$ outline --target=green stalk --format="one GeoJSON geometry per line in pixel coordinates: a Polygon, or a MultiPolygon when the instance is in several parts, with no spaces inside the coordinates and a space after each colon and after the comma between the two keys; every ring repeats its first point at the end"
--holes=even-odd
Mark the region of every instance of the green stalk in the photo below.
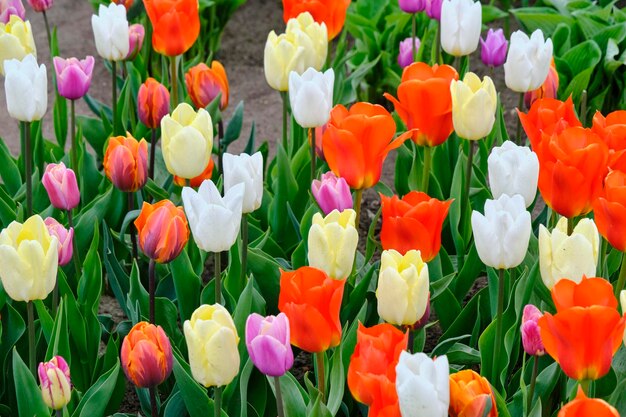
{"type": "Polygon", "coordinates": [[[567,232],[568,236],[571,236],[573,234],[574,228],[574,217],[569,217],[567,220],[567,232]]]}
{"type": "Polygon", "coordinates": [[[436,22],[437,27],[436,34],[436,62],[434,63],[441,65],[443,62],[441,50],[441,26],[439,21],[436,22]]]}
{"type": "Polygon", "coordinates": [[[45,25],[47,38],[50,54],[52,58],[53,56],[52,50],[51,33],[49,23],[47,17],[45,9],[44,11],[43,9],[42,13],[45,25]]]}
{"type": "Polygon", "coordinates": [[[276,376],[274,378],[276,395],[276,399],[277,411],[278,417],[283,417],[285,416],[284,411],[284,404],[283,404],[281,388],[280,383],[280,377],[276,376]]]}
{"type": "Polygon", "coordinates": [[[470,207],[469,200],[470,202],[470,188],[472,172],[473,164],[473,160],[475,148],[476,141],[470,141],[469,151],[467,159],[466,172],[465,184],[464,191],[467,198],[468,208],[470,207]]]}
{"type": "Polygon", "coordinates": [[[171,109],[175,109],[178,104],[179,104],[178,97],[177,71],[176,56],[172,56],[170,59],[170,69],[172,97],[171,104],[171,109]]]}
{"type": "Polygon", "coordinates": [[[615,296],[619,299],[620,294],[624,287],[624,285],[626,281],[626,253],[622,256],[622,260],[618,280],[616,284],[615,291],[615,296]]]}
{"type": "Polygon", "coordinates": [[[432,156],[432,148],[429,146],[424,146],[424,161],[422,177],[422,185],[421,189],[424,193],[428,194],[428,189],[430,173],[431,168],[432,156]]]}
{"type": "Polygon", "coordinates": [[[214,416],[217,417],[221,417],[221,412],[222,392],[222,387],[215,387],[214,392],[214,416]]]}
{"type": "Polygon", "coordinates": [[[287,130],[288,108],[288,96],[287,92],[281,92],[282,104],[283,104],[282,111],[283,109],[282,116],[283,114],[282,123],[282,141],[284,150],[287,151],[288,147],[288,134],[287,130]]]}
{"type": "Polygon", "coordinates": [[[493,367],[493,375],[492,384],[495,386],[499,385],[498,382],[498,362],[500,357],[501,347],[503,342],[502,337],[503,326],[502,320],[504,297],[504,269],[499,269],[498,284],[498,291],[496,325],[496,334],[494,350],[493,367]]]}
{"type": "Polygon", "coordinates": [[[415,333],[416,333],[412,326],[407,326],[406,328],[408,332],[408,342],[407,351],[410,353],[414,353],[415,333]]]}
{"type": "Polygon", "coordinates": [[[314,353],[318,375],[318,390],[320,391],[322,398],[322,402],[325,403],[326,401],[325,397],[326,397],[325,375],[324,356],[324,352],[314,353]]]}
{"type": "Polygon", "coordinates": [[[416,34],[416,13],[413,13],[411,17],[412,23],[412,43],[411,41],[412,49],[412,62],[417,62],[417,55],[416,34]]]}
{"type": "Polygon", "coordinates": [[[71,145],[70,154],[72,167],[78,180],[79,169],[78,162],[78,146],[76,138],[75,129],[75,100],[70,100],[71,104],[71,113],[70,111],[71,119],[71,145]]]}
{"type": "Polygon", "coordinates": [[[360,220],[361,205],[362,197],[362,189],[358,189],[356,190],[355,191],[355,198],[354,209],[356,213],[355,228],[356,226],[357,232],[358,231],[360,220]]]}
{"type": "Polygon", "coordinates": [[[33,302],[28,300],[27,305],[28,329],[29,355],[29,367],[32,374],[37,378],[36,365],[36,355],[34,319],[33,302]]]}
{"type": "Polygon", "coordinates": [[[149,317],[150,323],[155,324],[155,287],[156,283],[155,268],[155,263],[154,259],[150,259],[149,264],[149,317]]]}
{"type": "MultiPolygon", "coordinates": [[[[77,281],[80,278],[81,272],[80,256],[79,255],[75,236],[72,240],[73,252],[72,256],[75,269],[76,277],[77,281]]],[[[68,223],[68,227],[74,228],[72,210],[67,210],[68,223]]]]}
{"type": "Polygon", "coordinates": [[[580,386],[585,394],[585,395],[589,396],[589,388],[591,380],[587,379],[582,379],[584,380],[579,380],[579,382],[580,386]]]}
{"type": "Polygon", "coordinates": [[[532,401],[534,394],[537,376],[538,374],[538,356],[534,355],[533,358],[533,366],[530,384],[527,401],[527,412],[530,413],[531,411],[532,401]]]}
{"type": "Polygon", "coordinates": [[[221,252],[216,252],[215,255],[215,302],[222,305],[223,303],[221,289],[221,252]]]}
{"type": "Polygon", "coordinates": [[[117,116],[117,61],[111,61],[112,69],[112,105],[113,127],[113,136],[118,135],[117,116]]]}
{"type": "MultiPolygon", "coordinates": [[[[133,259],[138,259],[137,244],[135,228],[131,224],[130,228],[130,232],[132,251],[132,255],[133,259]]],[[[127,211],[129,212],[134,209],[134,192],[127,192],[127,211]]]]}
{"type": "Polygon", "coordinates": [[[241,290],[245,286],[247,269],[248,242],[249,238],[248,237],[248,228],[247,213],[243,213],[242,217],[241,230],[242,244],[241,267],[241,290]]]}
{"type": "Polygon", "coordinates": [[[157,139],[156,129],[151,129],[150,155],[149,170],[149,177],[150,179],[154,179],[154,168],[155,160],[156,148],[158,137],[157,139]]]}
{"type": "MultiPolygon", "coordinates": [[[[518,145],[522,145],[522,138],[521,131],[522,129],[521,120],[518,115],[517,120],[516,141],[518,145]]],[[[519,94],[518,109],[520,112],[523,111],[524,101],[524,94],[523,92],[519,94]]]]}
{"type": "Polygon", "coordinates": [[[150,401],[151,407],[151,417],[158,417],[157,403],[156,400],[156,387],[150,387],[149,390],[150,401]]]}
{"type": "Polygon", "coordinates": [[[32,153],[31,134],[31,122],[22,122],[24,127],[25,135],[25,153],[24,157],[25,161],[26,181],[26,191],[27,213],[27,217],[32,216],[33,212],[33,203],[32,180],[32,161],[33,157],[32,153]]]}
{"type": "Polygon", "coordinates": [[[310,148],[311,160],[311,173],[310,182],[312,183],[313,181],[316,177],[315,173],[316,169],[316,138],[314,134],[313,133],[313,128],[308,128],[308,137],[311,149],[310,148]]]}

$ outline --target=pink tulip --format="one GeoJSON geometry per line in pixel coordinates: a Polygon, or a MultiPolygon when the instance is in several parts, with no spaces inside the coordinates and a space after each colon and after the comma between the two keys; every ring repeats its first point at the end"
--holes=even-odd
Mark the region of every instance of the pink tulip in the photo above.
{"type": "Polygon", "coordinates": [[[87,92],[90,86],[94,65],[94,60],[93,56],[87,56],[83,61],[73,57],[68,59],[64,59],[59,57],[54,57],[53,61],[57,78],[57,85],[58,91],[61,96],[71,100],[75,100],[84,96],[87,92]]]}
{"type": "MultiPolygon", "coordinates": [[[[410,65],[413,61],[413,54],[412,56],[413,48],[413,38],[409,37],[400,42],[399,46],[398,63],[401,68],[404,68],[410,65]]],[[[421,42],[419,38],[415,38],[415,47],[416,51],[419,50],[421,42]]]]}
{"type": "Polygon", "coordinates": [[[58,265],[63,266],[69,263],[72,258],[73,252],[73,245],[72,247],[74,233],[74,229],[70,227],[69,230],[67,229],[55,219],[51,217],[47,217],[44,221],[50,235],[57,237],[58,243],[58,265]]]}
{"type": "Polygon", "coordinates": [[[335,176],[333,172],[330,171],[322,175],[322,180],[314,180],[311,186],[313,196],[324,213],[326,215],[336,209],[340,212],[353,207],[353,203],[350,189],[344,178],[335,176]]]}
{"type": "Polygon", "coordinates": [[[294,360],[293,353],[290,342],[290,335],[289,320],[285,314],[281,313],[277,316],[272,316],[264,317],[258,314],[254,313],[248,317],[246,324],[246,344],[250,358],[254,365],[264,374],[270,376],[282,376],[292,367],[294,360]]]}
{"type": "Polygon", "coordinates": [[[426,0],[426,12],[428,16],[432,19],[440,20],[441,16],[441,12],[443,0],[426,0]]]}
{"type": "Polygon", "coordinates": [[[538,320],[542,317],[542,313],[533,305],[529,304],[524,307],[522,318],[521,332],[523,348],[527,354],[532,355],[541,356],[545,354],[545,348],[542,341],[538,324],[538,320]]]}
{"type": "Polygon", "coordinates": [[[11,16],[15,15],[21,18],[23,21],[25,17],[25,9],[21,1],[22,0],[0,0],[0,23],[7,24],[9,21],[11,16]]]}
{"type": "Polygon", "coordinates": [[[426,0],[399,0],[399,6],[402,11],[409,13],[415,13],[423,11],[426,9],[426,0]]]}
{"type": "Polygon", "coordinates": [[[75,174],[73,170],[68,168],[62,162],[58,164],[50,164],[47,166],[42,179],[42,183],[47,191],[50,201],[54,207],[63,210],[70,210],[76,207],[80,200],[80,194],[75,174]]]}
{"type": "Polygon", "coordinates": [[[68,365],[62,356],[55,356],[48,362],[40,362],[38,368],[38,374],[41,386],[43,399],[47,406],[55,410],[61,410],[71,400],[71,389],[70,370],[68,365]]]}
{"type": "Polygon", "coordinates": [[[502,29],[492,30],[494,29],[489,29],[485,39],[480,38],[481,48],[481,59],[485,65],[493,67],[498,67],[504,64],[506,59],[508,43],[505,37],[502,29]]]}
{"type": "Polygon", "coordinates": [[[130,25],[129,30],[129,50],[126,60],[132,60],[137,56],[141,49],[143,42],[145,34],[145,30],[143,25],[138,23],[130,25]]]}
{"type": "Polygon", "coordinates": [[[43,12],[49,9],[53,5],[54,1],[52,0],[27,0],[29,4],[33,9],[34,11],[39,12],[43,12]]]}

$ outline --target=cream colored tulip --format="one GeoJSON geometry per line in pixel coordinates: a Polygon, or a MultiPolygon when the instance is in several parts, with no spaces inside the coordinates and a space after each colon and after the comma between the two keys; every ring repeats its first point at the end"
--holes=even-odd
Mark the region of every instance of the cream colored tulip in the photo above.
{"type": "Polygon", "coordinates": [[[580,220],[574,229],[571,236],[567,236],[567,219],[562,216],[552,234],[541,224],[539,232],[539,257],[541,277],[547,288],[551,289],[560,279],[568,279],[578,283],[584,275],[591,277],[595,276],[599,250],[599,233],[593,220],[585,218],[580,220]]]}
{"type": "Polygon", "coordinates": [[[470,140],[476,140],[486,137],[491,131],[495,121],[495,116],[497,105],[497,95],[495,87],[490,77],[485,76],[481,82],[480,78],[472,72],[468,72],[462,81],[453,80],[450,86],[452,101],[452,112],[454,129],[459,137],[470,140]]]}
{"type": "Polygon", "coordinates": [[[302,32],[306,37],[299,34],[300,44],[306,47],[304,56],[305,64],[305,70],[310,67],[318,71],[322,69],[326,61],[328,49],[328,35],[325,23],[317,23],[309,12],[304,12],[299,14],[296,18],[289,19],[286,28],[286,32],[291,33],[295,33],[302,32]]]}
{"type": "Polygon", "coordinates": [[[309,266],[323,270],[331,277],[335,279],[343,279],[349,276],[352,270],[356,250],[358,242],[358,233],[355,227],[356,211],[349,209],[341,212],[334,210],[325,217],[318,213],[313,216],[313,222],[309,230],[308,241],[308,256],[309,266]]]}
{"type": "Polygon", "coordinates": [[[36,58],[36,47],[34,41],[30,22],[21,20],[17,15],[12,15],[8,23],[4,24],[0,22],[0,74],[4,75],[4,62],[11,59],[16,59],[20,62],[26,55],[33,54],[36,58]]]}
{"type": "Polygon", "coordinates": [[[429,296],[429,276],[428,265],[422,261],[420,251],[410,249],[404,256],[392,249],[383,251],[376,294],[378,302],[378,315],[387,322],[396,325],[413,325],[423,317],[427,308],[429,296]]]}
{"type": "Polygon", "coordinates": [[[193,377],[198,382],[206,387],[214,386],[218,387],[226,385],[232,381],[239,371],[240,360],[238,350],[239,337],[233,320],[229,313],[223,306],[218,304],[209,305],[204,304],[197,308],[193,313],[190,320],[184,322],[184,333],[189,355],[189,361],[193,377]]]}

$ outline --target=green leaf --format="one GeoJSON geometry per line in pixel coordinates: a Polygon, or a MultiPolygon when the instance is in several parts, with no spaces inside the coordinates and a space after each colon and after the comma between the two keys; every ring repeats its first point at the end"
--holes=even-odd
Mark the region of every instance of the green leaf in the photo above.
{"type": "Polygon", "coordinates": [[[71,417],[85,417],[102,416],[104,413],[115,389],[117,384],[120,371],[120,365],[118,360],[115,366],[99,377],[95,384],[90,387],[84,395],[76,409],[71,417]]]}
{"type": "Polygon", "coordinates": [[[337,413],[341,405],[344,393],[346,379],[345,379],[342,355],[342,349],[336,349],[330,361],[330,387],[327,405],[328,409],[333,416],[337,415],[337,413]]]}
{"type": "Polygon", "coordinates": [[[12,364],[14,377],[14,384],[16,388],[16,395],[19,413],[20,416],[49,416],[49,410],[44,401],[39,387],[33,375],[23,361],[14,347],[12,364]]]}
{"type": "Polygon", "coordinates": [[[176,293],[181,322],[190,319],[193,312],[199,305],[199,298],[201,290],[201,281],[193,269],[187,251],[183,251],[175,260],[170,263],[170,267],[176,293]]]}
{"type": "Polygon", "coordinates": [[[224,137],[220,142],[220,146],[223,151],[226,151],[229,145],[239,138],[241,131],[243,122],[244,102],[240,101],[235,110],[232,117],[229,122],[225,132],[224,137]]]}
{"type": "Polygon", "coordinates": [[[98,313],[99,304],[102,286],[102,266],[99,254],[99,225],[97,220],[93,225],[93,231],[91,245],[84,261],[82,275],[78,284],[78,302],[84,307],[83,312],[91,311],[94,315],[98,313]]]}
{"type": "MultiPolygon", "coordinates": [[[[201,386],[193,379],[189,366],[180,355],[178,352],[174,351],[173,354],[174,359],[173,364],[173,372],[182,397],[190,417],[205,417],[214,415],[214,401],[208,397],[206,389],[201,386]]],[[[222,416],[228,417],[224,411],[222,409],[222,416]]]]}
{"type": "MultiPolygon", "coordinates": [[[[305,411],[307,407],[304,396],[306,396],[306,392],[301,388],[299,382],[288,372],[283,376],[279,377],[284,406],[285,416],[288,417],[308,417],[305,411]]],[[[276,392],[274,378],[268,376],[267,378],[275,398],[276,392]]],[[[308,401],[308,395],[306,399],[308,401]]]]}
{"type": "Polygon", "coordinates": [[[560,23],[563,23],[571,27],[574,23],[574,19],[572,17],[559,13],[553,9],[545,7],[529,7],[509,10],[520,23],[526,33],[532,33],[537,29],[541,29],[545,36],[549,37],[560,23]]]}
{"type": "Polygon", "coordinates": [[[10,195],[15,195],[22,186],[21,175],[17,164],[11,155],[7,146],[3,140],[0,140],[0,176],[10,195]]]}

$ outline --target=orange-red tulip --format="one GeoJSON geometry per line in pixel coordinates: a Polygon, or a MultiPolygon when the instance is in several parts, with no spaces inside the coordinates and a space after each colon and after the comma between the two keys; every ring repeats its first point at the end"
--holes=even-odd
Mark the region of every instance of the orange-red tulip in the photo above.
{"type": "Polygon", "coordinates": [[[367,328],[359,323],[356,346],[350,361],[347,376],[348,387],[356,400],[369,406],[369,416],[401,417],[395,385],[396,377],[396,368],[401,352],[407,349],[408,339],[408,333],[404,333],[393,326],[386,323],[367,328]]]}
{"type": "Polygon", "coordinates": [[[185,76],[186,87],[192,101],[197,108],[205,108],[221,93],[220,109],[223,110],[228,106],[229,94],[229,85],[225,69],[219,61],[212,61],[210,68],[205,63],[201,63],[189,69],[185,76]]]}
{"type": "Polygon", "coordinates": [[[342,331],[339,319],[339,314],[346,280],[336,280],[331,278],[324,272],[318,269],[310,267],[302,267],[294,271],[281,271],[280,290],[278,305],[279,310],[287,315],[290,324],[291,344],[308,352],[322,352],[328,349],[339,345],[342,331]]]}
{"type": "Polygon", "coordinates": [[[309,12],[317,23],[325,23],[327,28],[329,41],[334,39],[341,31],[345,22],[347,10],[350,4],[351,0],[283,0],[283,5],[284,9],[283,16],[284,22],[287,23],[289,19],[296,18],[300,14],[304,12],[309,12]]]}
{"type": "Polygon", "coordinates": [[[123,136],[111,137],[108,142],[103,162],[105,174],[117,188],[124,192],[134,192],[143,187],[148,179],[147,152],[147,142],[142,138],[139,142],[129,134],[125,137],[123,136]]]}
{"type": "Polygon", "coordinates": [[[441,243],[441,233],[443,224],[453,200],[443,201],[432,198],[422,192],[412,191],[401,199],[397,196],[387,197],[381,194],[382,206],[382,216],[381,243],[384,250],[393,249],[403,254],[412,249],[420,251],[423,262],[428,262],[436,257],[440,249],[441,243]]]}
{"type": "Polygon", "coordinates": [[[170,341],[161,327],[143,321],[136,324],[124,339],[122,344],[121,353],[121,363],[124,371],[128,379],[136,386],[142,388],[148,388],[156,386],[165,381],[170,374],[172,370],[173,359],[170,341]]]}
{"type": "Polygon", "coordinates": [[[159,127],[162,118],[169,113],[170,101],[169,91],[161,83],[150,77],[139,88],[137,100],[138,112],[138,116],[142,123],[151,129],[155,129],[159,127]]]}
{"type": "Polygon", "coordinates": [[[396,125],[390,113],[381,106],[364,102],[360,102],[353,105],[349,110],[342,105],[335,106],[331,112],[330,118],[323,136],[323,144],[324,156],[330,168],[336,175],[344,178],[352,189],[363,189],[372,187],[379,181],[382,171],[382,166],[387,155],[390,151],[399,147],[409,137],[410,131],[394,139],[396,125]]]}
{"type": "Polygon", "coordinates": [[[593,204],[594,220],[601,235],[607,239],[612,246],[622,252],[626,251],[626,174],[622,171],[612,171],[605,177],[603,191],[601,195],[593,204]]]}
{"type": "Polygon", "coordinates": [[[541,338],[547,352],[559,363],[565,374],[574,379],[580,380],[601,378],[608,372],[611,366],[612,357],[621,345],[626,321],[617,310],[617,301],[614,296],[611,284],[602,278],[583,278],[579,284],[567,279],[558,281],[552,289],[552,297],[557,310],[556,314],[545,313],[538,323],[541,330],[541,338]]]}
{"type": "Polygon", "coordinates": [[[192,46],[198,37],[200,30],[199,7],[198,0],[144,0],[144,5],[153,28],[152,43],[155,51],[167,56],[176,56],[184,53],[192,46]]]}
{"type": "Polygon", "coordinates": [[[450,375],[450,407],[449,411],[450,417],[483,417],[490,398],[491,408],[486,417],[497,417],[498,415],[495,398],[488,381],[472,370],[464,370],[450,375]]]}
{"type": "Polygon", "coordinates": [[[591,416],[596,417],[620,417],[618,411],[612,406],[604,400],[593,398],[588,398],[580,386],[579,386],[576,398],[575,399],[563,406],[559,412],[557,417],[587,417],[591,416]]]}
{"type": "Polygon", "coordinates": [[[607,115],[606,118],[598,111],[594,116],[592,129],[607,145],[609,149],[609,162],[608,164],[611,169],[626,171],[626,110],[618,110],[607,115]]]}
{"type": "MultiPolygon", "coordinates": [[[[203,181],[211,179],[213,174],[214,166],[215,165],[213,159],[209,159],[209,163],[203,172],[199,175],[189,180],[189,184],[192,188],[199,188],[203,181]]],[[[182,187],[186,186],[186,179],[175,175],[174,174],[173,181],[178,186],[182,187]]]]}
{"type": "Polygon", "coordinates": [[[134,224],[138,231],[139,243],[142,250],[148,257],[159,263],[167,263],[173,260],[181,253],[189,238],[189,232],[188,223],[182,207],[178,207],[168,200],[163,200],[153,204],[144,202],[139,217],[135,220],[134,224]]]}
{"type": "Polygon", "coordinates": [[[458,74],[453,67],[446,65],[440,66],[436,64],[431,67],[424,63],[418,62],[412,64],[404,69],[401,82],[397,91],[398,99],[387,93],[383,95],[394,104],[396,111],[409,130],[413,130],[412,139],[419,146],[436,146],[444,142],[453,131],[452,110],[452,100],[450,86],[452,80],[458,80],[458,74]]]}

